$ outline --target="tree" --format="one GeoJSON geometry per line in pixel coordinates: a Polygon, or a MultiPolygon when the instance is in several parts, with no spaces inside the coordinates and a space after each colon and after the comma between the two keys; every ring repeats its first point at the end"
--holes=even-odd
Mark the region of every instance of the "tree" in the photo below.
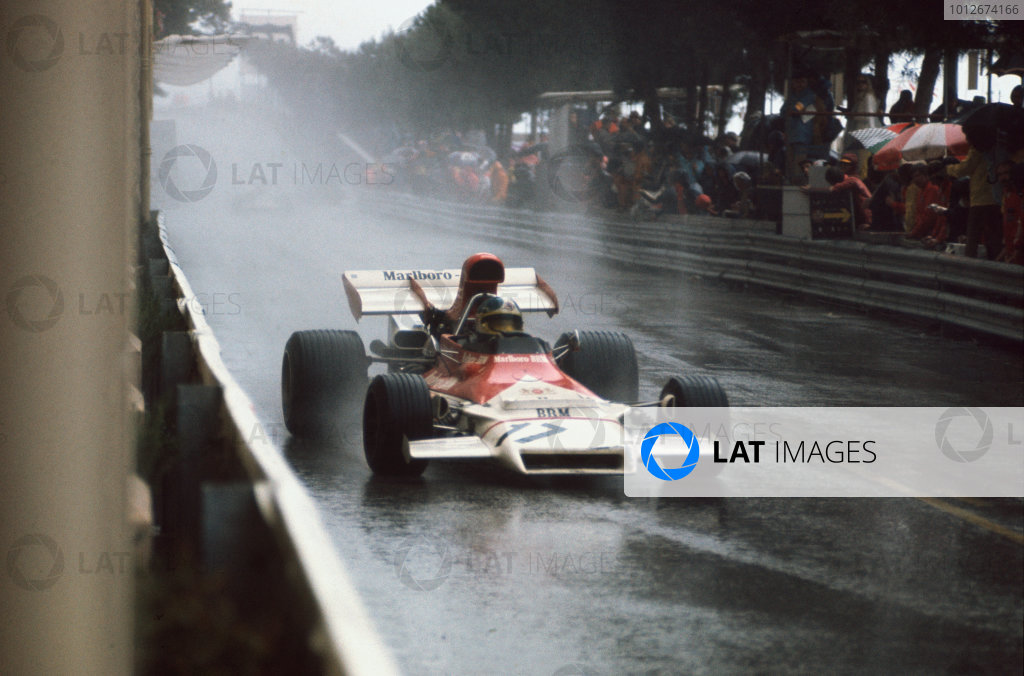
{"type": "MultiPolygon", "coordinates": [[[[796,46],[790,52],[781,38],[799,31],[827,29],[849,36],[849,49],[817,65],[827,72],[846,71],[851,85],[860,71],[873,64],[879,97],[889,88],[885,76],[892,53],[910,50],[926,56],[919,89],[920,105],[928,108],[943,49],[985,48],[1014,43],[1024,22],[943,22],[941,12],[909,12],[887,0],[861,0],[856,3],[798,3],[767,0],[720,0],[715,4],[649,0],[640,11],[635,4],[612,0],[494,0],[484,3],[468,0],[439,0],[413,21],[407,30],[365,43],[356,52],[342,52],[326,39],[302,49],[276,47],[259,61],[271,84],[290,100],[313,101],[350,132],[396,129],[422,137],[441,130],[483,129],[500,153],[508,142],[510,126],[521,114],[534,108],[540,92],[612,88],[616,97],[644,101],[646,111],[656,120],[660,106],[656,90],[664,86],[681,88],[688,102],[685,108],[691,127],[703,133],[708,120],[721,128],[725,118],[708,119],[705,101],[707,86],[738,83],[746,90],[736,92],[736,100],[746,99],[749,111],[760,110],[772,85],[781,86],[786,61],[818,58],[796,46]]],[[[217,3],[212,0],[159,0],[159,4],[192,7],[179,21],[186,26],[217,3]]]]}
{"type": "Polygon", "coordinates": [[[196,33],[195,25],[214,31],[222,30],[230,20],[231,3],[223,0],[153,0],[155,20],[154,24],[157,38],[175,34],[186,35],[196,33]]]}

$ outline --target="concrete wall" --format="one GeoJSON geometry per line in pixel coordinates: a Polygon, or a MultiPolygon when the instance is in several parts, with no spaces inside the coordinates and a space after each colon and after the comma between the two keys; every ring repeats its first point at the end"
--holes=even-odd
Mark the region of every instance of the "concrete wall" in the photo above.
{"type": "Polygon", "coordinates": [[[133,574],[131,533],[126,520],[126,482],[133,464],[134,435],[129,405],[138,365],[128,336],[134,308],[130,269],[140,210],[140,2],[93,0],[86,2],[5,2],[0,9],[0,139],[0,297],[5,305],[0,310],[0,536],[0,673],[127,673],[131,671],[133,574]]]}

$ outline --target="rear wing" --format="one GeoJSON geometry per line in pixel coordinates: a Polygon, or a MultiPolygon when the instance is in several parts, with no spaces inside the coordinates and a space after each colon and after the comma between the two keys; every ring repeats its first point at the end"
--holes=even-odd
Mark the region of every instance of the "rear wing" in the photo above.
{"type": "MultiPolygon", "coordinates": [[[[350,309],[357,321],[364,315],[387,314],[415,314],[430,308],[446,310],[456,301],[461,280],[461,269],[442,270],[395,270],[349,271],[343,273],[343,282],[350,309]]],[[[504,282],[498,285],[498,294],[515,301],[523,312],[546,312],[551,316],[558,312],[557,297],[549,285],[536,274],[534,268],[506,268],[504,282]]]]}

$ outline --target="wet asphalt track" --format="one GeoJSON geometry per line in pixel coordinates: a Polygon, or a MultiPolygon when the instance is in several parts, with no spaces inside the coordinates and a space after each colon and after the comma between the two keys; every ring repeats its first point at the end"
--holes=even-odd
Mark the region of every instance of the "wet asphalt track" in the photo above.
{"type": "Polygon", "coordinates": [[[344,438],[333,444],[303,443],[287,437],[280,412],[279,369],[284,342],[294,329],[357,327],[366,342],[382,335],[384,319],[352,320],[341,288],[340,271],[361,268],[456,267],[472,251],[492,250],[510,266],[533,266],[559,293],[563,311],[556,318],[528,317],[528,329],[549,340],[571,328],[626,330],[640,353],[641,396],[654,396],[669,374],[715,374],[736,405],[1023,405],[1024,359],[1012,350],[939,335],[924,327],[830,306],[612,264],[570,251],[491,241],[422,224],[371,222],[350,195],[363,190],[351,169],[345,182],[293,180],[302,170],[339,161],[332,151],[234,113],[215,116],[179,115],[177,143],[196,143],[210,152],[220,171],[213,192],[194,203],[177,202],[155,187],[154,205],[165,210],[171,241],[223,347],[225,361],[252,398],[267,434],[273,437],[316,499],[331,535],[384,638],[407,673],[1019,673],[1022,661],[1024,546],[999,527],[1022,533],[1022,501],[820,500],[642,500],[625,498],[617,479],[523,479],[486,464],[432,464],[421,480],[385,481],[372,478],[362,459],[358,425],[346,425],[344,438]],[[269,180],[272,163],[281,163],[276,183],[269,180]],[[251,180],[257,164],[267,181],[251,180]]]}

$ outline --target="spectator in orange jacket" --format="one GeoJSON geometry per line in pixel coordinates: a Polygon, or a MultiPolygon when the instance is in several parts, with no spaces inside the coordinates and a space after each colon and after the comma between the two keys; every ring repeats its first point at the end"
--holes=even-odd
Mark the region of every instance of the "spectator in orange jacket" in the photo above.
{"type": "Polygon", "coordinates": [[[651,172],[652,166],[651,158],[646,151],[644,142],[637,141],[630,152],[628,144],[620,144],[622,148],[622,154],[626,155],[618,171],[613,173],[613,181],[617,192],[618,206],[621,211],[630,208],[636,201],[639,195],[639,191],[647,175],[651,172]]]}
{"type": "Polygon", "coordinates": [[[928,180],[927,168],[922,164],[903,165],[910,166],[910,183],[906,188],[903,195],[904,221],[904,231],[908,234],[914,231],[916,224],[918,198],[922,190],[927,186],[928,180]]]}
{"type": "Polygon", "coordinates": [[[499,161],[495,160],[492,164],[489,170],[491,188],[490,203],[500,205],[504,203],[508,195],[509,177],[507,172],[499,161]]]}
{"type": "Polygon", "coordinates": [[[942,162],[934,161],[928,164],[928,183],[918,197],[916,208],[916,225],[909,238],[920,239],[927,248],[933,248],[945,242],[948,237],[948,227],[946,214],[948,210],[952,183],[942,162]]]}
{"type": "Polygon", "coordinates": [[[868,205],[871,198],[871,193],[861,179],[856,175],[858,170],[858,156],[852,152],[842,155],[839,166],[843,173],[842,179],[830,186],[829,191],[833,193],[841,193],[848,192],[852,195],[856,228],[863,230],[869,229],[872,221],[872,213],[868,205]]]}

